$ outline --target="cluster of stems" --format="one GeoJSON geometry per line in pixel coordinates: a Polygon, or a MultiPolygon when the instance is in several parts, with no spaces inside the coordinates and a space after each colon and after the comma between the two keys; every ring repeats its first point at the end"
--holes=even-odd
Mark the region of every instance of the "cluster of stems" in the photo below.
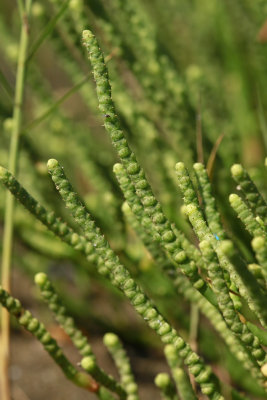
{"type": "MultiPolygon", "coordinates": [[[[186,92],[186,82],[178,76],[168,56],[160,53],[160,46],[157,42],[157,29],[141,1],[115,0],[109,7],[100,1],[99,6],[106,18],[93,22],[103,36],[103,42],[115,41],[116,49],[105,58],[93,33],[89,30],[83,30],[82,41],[88,54],[96,87],[97,102],[88,73],[84,77],[79,67],[87,68],[85,61],[74,45],[81,30],[86,28],[87,18],[82,1],[53,1],[54,16],[27,53],[31,0],[19,1],[22,19],[8,170],[0,166],[0,181],[8,189],[6,205],[3,248],[2,286],[0,286],[0,302],[7,311],[2,312],[3,344],[2,364],[4,400],[8,400],[7,368],[9,341],[9,314],[14,315],[19,324],[35,336],[67,377],[75,384],[94,393],[100,400],[139,400],[138,387],[126,352],[118,336],[108,332],[103,339],[118,371],[119,379],[115,379],[101,368],[86,336],[77,326],[47,275],[42,272],[35,275],[35,281],[54,316],[80,353],[82,372],[72,365],[41,322],[10,295],[10,269],[13,229],[14,197],[55,236],[67,244],[75,255],[80,253],[95,271],[122,293],[145,322],[156,334],[165,346],[164,351],[171,374],[159,373],[154,381],[164,400],[195,400],[201,395],[213,400],[223,400],[225,391],[211,367],[185,337],[161,310],[160,303],[151,299],[128,267],[127,254],[117,253],[115,243],[122,233],[120,202],[116,198],[117,182],[124,197],[122,211],[127,222],[140,238],[157,266],[173,288],[177,301],[181,296],[206,317],[240,365],[240,369],[251,375],[260,394],[266,397],[267,356],[265,348],[267,344],[267,310],[266,306],[267,270],[267,204],[250,175],[240,164],[233,165],[231,171],[239,192],[229,195],[230,204],[251,238],[251,249],[244,250],[225,227],[213,194],[210,180],[212,167],[205,168],[201,146],[201,110],[198,106],[198,161],[189,173],[182,161],[169,168],[169,164],[184,152],[183,159],[192,162],[192,151],[189,141],[182,146],[185,129],[190,132],[192,112],[196,108],[194,92],[186,92]],[[98,104],[105,128],[114,149],[114,154],[109,150],[99,158],[95,157],[93,134],[89,141],[93,147],[87,151],[84,145],[83,129],[78,128],[77,141],[72,138],[72,127],[66,127],[66,134],[80,163],[79,172],[90,183],[96,192],[85,195],[84,202],[73,188],[62,167],[56,159],[50,159],[47,164],[49,174],[66,207],[74,220],[74,224],[67,223],[59,217],[57,211],[49,211],[27,192],[15,177],[17,170],[18,139],[21,133],[25,149],[32,145],[26,134],[41,124],[72,94],[78,90],[89,109],[95,109],[98,104]],[[22,124],[22,107],[26,67],[46,38],[56,28],[63,41],[53,40],[54,49],[62,53],[64,70],[75,85],[51,107],[47,96],[39,103],[47,109],[23,129],[22,124]],[[188,236],[183,233],[177,220],[166,207],[171,201],[161,202],[161,188],[174,195],[177,185],[182,193],[188,236]],[[131,62],[127,62],[129,70],[140,83],[139,92],[147,97],[138,104],[119,76],[124,67],[116,57],[130,50],[131,62]],[[173,147],[161,157],[161,134],[173,147]],[[127,125],[136,138],[137,146],[133,147],[123,127],[127,125]],[[112,167],[116,179],[111,181],[103,169],[112,167]],[[155,173],[151,177],[145,173],[146,165],[154,165],[155,173]],[[141,163],[132,149],[140,146],[141,163]],[[127,38],[121,39],[119,34],[128,30],[127,38]],[[181,109],[179,118],[175,119],[177,106],[181,109]],[[108,72],[106,62],[114,57],[108,72]],[[112,91],[108,75],[115,81],[112,91]],[[73,13],[67,17],[66,12],[70,7],[73,13]],[[116,99],[117,111],[113,102],[112,93],[116,99]],[[72,54],[73,60],[68,59],[68,51],[72,54]],[[107,216],[103,212],[104,207],[108,209],[107,216]],[[151,118],[146,111],[151,108],[151,118]]],[[[70,120],[59,113],[55,123],[51,122],[51,132],[70,124],[70,120]]],[[[189,87],[196,85],[198,70],[191,68],[186,79],[189,87]]],[[[211,113],[207,112],[207,131],[214,130],[215,122],[211,113]]],[[[231,388],[232,399],[246,399],[243,395],[231,388]]],[[[33,83],[38,74],[38,68],[32,67],[33,83]]],[[[44,85],[37,90],[39,95],[47,92],[44,85]]],[[[207,81],[202,88],[210,90],[207,81]]],[[[51,140],[52,150],[57,142],[51,140]]]]}

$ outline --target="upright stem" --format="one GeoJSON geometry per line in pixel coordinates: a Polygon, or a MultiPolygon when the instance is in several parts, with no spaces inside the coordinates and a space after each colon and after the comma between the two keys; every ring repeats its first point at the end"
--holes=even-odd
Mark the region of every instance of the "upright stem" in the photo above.
{"type": "MultiPolygon", "coordinates": [[[[191,304],[190,315],[190,325],[189,338],[189,342],[193,351],[197,352],[198,350],[197,345],[198,335],[199,315],[199,310],[198,305],[192,302],[191,304]]],[[[191,384],[195,392],[196,390],[196,383],[192,374],[189,375],[191,384]]]]}
{"type": "MultiPolygon", "coordinates": [[[[21,128],[22,114],[22,107],[24,90],[26,58],[29,34],[28,16],[31,6],[31,0],[26,0],[26,7],[24,8],[22,1],[19,0],[18,3],[22,19],[17,69],[15,95],[13,113],[13,125],[10,144],[9,159],[9,170],[16,175],[17,165],[17,156],[18,152],[19,136],[21,128]]],[[[12,251],[13,231],[14,198],[9,191],[6,195],[6,203],[4,221],[3,248],[1,276],[1,284],[4,289],[10,292],[10,271],[12,251]]],[[[10,391],[8,374],[10,347],[10,323],[9,314],[5,309],[1,309],[1,326],[2,330],[1,339],[1,357],[0,361],[1,367],[1,399],[6,400],[10,400],[10,391]]]]}

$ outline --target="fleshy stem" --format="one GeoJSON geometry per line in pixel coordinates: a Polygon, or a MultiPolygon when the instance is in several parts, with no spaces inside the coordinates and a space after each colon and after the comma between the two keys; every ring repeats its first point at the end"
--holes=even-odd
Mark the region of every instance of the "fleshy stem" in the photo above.
{"type": "MultiPolygon", "coordinates": [[[[162,316],[132,278],[129,272],[120,262],[118,258],[109,245],[79,199],[78,195],[74,192],[62,169],[57,161],[53,159],[48,161],[48,169],[57,188],[66,205],[70,209],[75,220],[83,230],[85,236],[89,242],[93,244],[93,248],[98,257],[100,265],[105,264],[112,284],[124,293],[139,314],[146,320],[148,324],[160,337],[163,343],[173,343],[178,350],[180,355],[184,360],[190,371],[194,375],[196,380],[200,385],[202,392],[213,400],[218,400],[223,398],[218,391],[217,385],[217,381],[210,368],[206,366],[197,354],[193,352],[189,345],[181,338],[177,332],[162,316]]],[[[103,274],[102,268],[98,271],[103,274]]]]}
{"type": "Polygon", "coordinates": [[[139,398],[137,389],[138,389],[137,385],[135,382],[130,363],[129,359],[123,346],[119,338],[116,334],[112,333],[108,333],[104,335],[103,341],[112,357],[119,372],[120,376],[120,381],[122,386],[127,394],[127,400],[138,400],[139,398]]]}
{"type": "Polygon", "coordinates": [[[243,264],[243,270],[240,266],[240,263],[243,263],[240,257],[238,258],[234,256],[230,258],[222,251],[222,242],[230,244],[223,247],[227,248],[234,245],[229,241],[217,241],[210,232],[198,208],[193,204],[188,204],[186,207],[186,211],[190,221],[199,239],[202,241],[204,240],[210,242],[213,248],[216,253],[221,267],[229,273],[232,283],[236,285],[242,297],[246,300],[249,307],[258,317],[264,327],[266,327],[267,315],[264,305],[264,296],[261,291],[258,283],[251,272],[243,264]],[[238,263],[235,266],[232,262],[238,263]]]}
{"type": "Polygon", "coordinates": [[[76,233],[64,222],[56,216],[54,212],[49,212],[26,191],[15,178],[15,177],[4,168],[0,166],[0,180],[6,187],[27,210],[32,214],[51,231],[63,241],[67,243],[75,249],[83,253],[89,262],[94,263],[96,256],[92,252],[92,245],[86,241],[84,237],[76,233]]]}
{"type": "MultiPolygon", "coordinates": [[[[48,278],[46,274],[41,272],[35,275],[35,282],[39,287],[41,291],[42,296],[48,304],[50,310],[54,313],[56,320],[62,328],[71,339],[74,345],[78,350],[83,357],[89,357],[96,363],[96,358],[86,337],[82,333],[76,326],[73,318],[68,315],[66,309],[51,282],[48,278]]],[[[121,387],[116,382],[113,378],[109,376],[102,370],[101,378],[103,379],[95,383],[101,385],[103,391],[103,387],[107,381],[108,385],[112,382],[112,387],[116,389],[115,391],[118,395],[122,394],[122,399],[125,395],[121,387]]],[[[99,378],[99,375],[96,376],[92,375],[95,379],[99,378]]],[[[100,398],[101,393],[97,393],[100,398]]],[[[107,388],[111,389],[109,385],[107,388]]]]}
{"type": "Polygon", "coordinates": [[[201,192],[203,203],[204,201],[204,209],[207,221],[212,233],[219,236],[220,240],[225,239],[225,235],[224,230],[222,224],[220,220],[220,216],[217,210],[214,196],[212,194],[212,190],[207,171],[205,169],[203,164],[199,163],[195,163],[193,167],[195,171],[199,184],[201,192]]]}
{"type": "Polygon", "coordinates": [[[65,356],[55,340],[45,328],[43,324],[38,321],[30,312],[22,307],[20,301],[14,298],[0,286],[0,302],[8,311],[10,313],[15,316],[21,326],[34,335],[38,339],[45,349],[54,360],[68,379],[69,379],[75,384],[85,389],[94,392],[98,392],[99,386],[90,376],[78,371],[65,356]]]}
{"type": "MultiPolygon", "coordinates": [[[[237,265],[233,265],[226,255],[221,250],[221,245],[222,241],[215,239],[205,221],[193,195],[194,189],[188,173],[183,163],[179,162],[175,167],[179,186],[184,196],[184,200],[186,205],[186,212],[194,230],[200,241],[204,240],[210,243],[213,249],[216,253],[221,267],[229,273],[232,283],[234,283],[239,290],[240,294],[244,297],[247,302],[249,307],[255,312],[264,327],[266,324],[266,315],[264,304],[263,296],[260,290],[260,288],[255,278],[246,267],[242,271],[237,265]],[[246,283],[244,283],[244,279],[246,279],[246,283]]],[[[234,259],[239,264],[240,264],[240,260],[234,259]]]]}
{"type": "Polygon", "coordinates": [[[242,260],[234,251],[234,247],[232,242],[226,240],[221,242],[218,247],[217,255],[222,254],[229,258],[230,262],[231,263],[227,264],[232,266],[234,274],[236,275],[236,282],[241,294],[247,301],[249,306],[255,313],[259,319],[263,327],[267,329],[267,320],[266,299],[266,295],[262,293],[261,289],[253,275],[248,269],[242,260]]]}
{"type": "Polygon", "coordinates": [[[253,355],[257,360],[260,365],[264,364],[266,361],[266,357],[265,353],[261,347],[258,338],[254,337],[252,333],[248,329],[246,325],[241,322],[237,314],[226,283],[224,279],[223,272],[215,252],[212,247],[211,243],[204,239],[199,245],[205,260],[208,266],[208,275],[212,282],[213,287],[218,299],[218,304],[227,325],[233,331],[235,335],[239,336],[243,343],[248,346],[253,355]]]}
{"type": "Polygon", "coordinates": [[[177,351],[172,345],[167,345],[164,349],[164,353],[172,373],[174,379],[176,384],[176,386],[182,400],[196,400],[197,398],[192,387],[191,383],[187,374],[182,367],[181,360],[177,351]]]}
{"type": "MultiPolygon", "coordinates": [[[[113,166],[113,171],[115,174],[121,189],[128,204],[140,225],[142,226],[146,233],[145,235],[141,235],[141,238],[144,238],[144,243],[148,248],[151,252],[153,257],[155,253],[155,260],[160,262],[164,267],[164,259],[164,255],[159,256],[159,254],[156,254],[162,251],[159,248],[158,244],[162,244],[159,236],[153,224],[144,212],[144,207],[136,193],[135,188],[122,164],[118,163],[113,166]],[[156,245],[152,242],[152,240],[157,242],[156,245]]],[[[179,232],[181,239],[181,246],[186,252],[189,258],[193,259],[195,261],[199,260],[200,256],[200,253],[196,247],[189,242],[183,234],[179,232]]],[[[170,260],[168,264],[171,271],[173,267],[170,266],[170,260]]],[[[164,249],[164,246],[161,247],[164,249]]]]}
{"type": "MultiPolygon", "coordinates": [[[[92,253],[92,245],[86,241],[84,237],[76,233],[64,222],[62,222],[60,218],[57,218],[53,212],[49,212],[34,199],[4,167],[0,167],[0,180],[10,191],[23,206],[30,212],[51,231],[62,240],[70,245],[70,246],[84,254],[89,262],[94,263],[96,262],[96,255],[92,253]]],[[[98,394],[100,399],[113,399],[113,396],[106,391],[104,387],[100,387],[98,394]]],[[[105,275],[106,268],[102,267],[102,274],[105,275]]]]}
{"type": "Polygon", "coordinates": [[[154,381],[156,386],[160,389],[161,395],[162,400],[178,400],[178,399],[175,387],[173,383],[169,374],[167,373],[158,373],[154,381]]]}
{"type": "Polygon", "coordinates": [[[240,219],[241,220],[252,237],[261,236],[267,235],[266,234],[266,232],[264,228],[257,220],[253,214],[253,213],[247,205],[242,199],[241,197],[236,194],[232,194],[229,196],[229,200],[232,207],[235,211],[240,219]]]}
{"type": "MultiPolygon", "coordinates": [[[[32,0],[26,0],[26,4],[24,9],[23,3],[19,2],[18,4],[21,11],[21,28],[19,49],[17,65],[16,82],[13,115],[13,122],[10,145],[9,156],[9,170],[16,175],[17,167],[19,137],[22,120],[22,108],[24,92],[26,69],[26,58],[29,36],[29,18],[32,0]]],[[[4,222],[3,247],[1,274],[1,283],[4,289],[10,292],[10,277],[13,231],[14,206],[15,204],[13,196],[8,192],[6,195],[4,222]]],[[[1,357],[0,361],[1,365],[1,391],[3,400],[10,400],[10,391],[8,377],[8,371],[10,348],[10,320],[8,312],[2,308],[1,313],[1,325],[2,329],[1,342],[1,357]]]]}
{"type": "Polygon", "coordinates": [[[93,74],[96,82],[96,89],[99,102],[99,108],[105,118],[104,125],[111,138],[112,143],[117,151],[122,163],[135,187],[136,193],[139,197],[144,207],[144,212],[151,220],[166,249],[171,253],[174,260],[195,282],[199,289],[201,288],[205,291],[206,285],[203,279],[199,279],[195,263],[191,261],[181,247],[181,239],[174,231],[170,222],[164,214],[161,206],[155,197],[145,175],[144,171],[138,163],[135,155],[130,148],[123,132],[121,128],[119,120],[116,114],[114,104],[111,95],[111,87],[109,82],[108,71],[105,64],[103,55],[99,47],[97,40],[90,30],[83,31],[83,41],[88,51],[93,70],[93,74]]]}
{"type": "Polygon", "coordinates": [[[239,164],[234,164],[231,169],[232,175],[235,180],[240,186],[250,206],[257,216],[261,217],[266,224],[267,222],[267,206],[265,201],[262,196],[259,192],[258,189],[243,166],[239,164]]]}
{"type": "MultiPolygon", "coordinates": [[[[178,251],[177,240],[171,244],[168,240],[168,231],[171,236],[173,238],[172,234],[166,229],[166,225],[156,224],[157,213],[153,214],[154,218],[151,219],[147,216],[146,211],[147,206],[144,202],[142,205],[140,198],[136,194],[135,188],[122,164],[118,163],[114,165],[113,170],[116,175],[120,186],[128,203],[136,217],[145,230],[150,231],[149,235],[153,240],[158,242],[162,248],[168,255],[172,263],[169,261],[164,263],[164,255],[159,257],[159,261],[168,275],[172,277],[176,275],[175,269],[175,265],[178,264],[184,274],[188,276],[205,297],[206,297],[214,304],[216,304],[216,300],[213,295],[212,291],[210,289],[199,275],[193,260],[200,259],[198,252],[190,242],[185,237],[182,233],[178,232],[177,237],[179,236],[180,243],[179,246],[181,246],[180,251],[178,251]],[[158,229],[161,229],[162,237],[159,233],[158,229]]],[[[170,227],[175,232],[176,232],[176,228],[170,227]]],[[[154,245],[151,242],[150,248],[154,245]]]]}
{"type": "Polygon", "coordinates": [[[127,220],[130,225],[134,230],[156,263],[164,270],[168,270],[170,274],[170,268],[173,269],[173,265],[170,265],[170,261],[160,247],[153,240],[150,236],[148,232],[145,231],[145,228],[142,223],[142,220],[138,220],[136,214],[133,214],[132,210],[130,207],[128,202],[124,202],[122,206],[122,210],[127,220]]]}
{"type": "Polygon", "coordinates": [[[114,378],[109,375],[106,374],[97,364],[95,358],[91,355],[92,356],[87,356],[82,359],[81,364],[82,368],[85,370],[104,386],[117,394],[121,400],[126,400],[127,395],[125,391],[121,386],[114,378]]]}
{"type": "Polygon", "coordinates": [[[265,237],[260,236],[259,237],[255,237],[252,241],[252,246],[256,254],[257,259],[259,263],[262,268],[262,271],[265,278],[266,283],[267,285],[267,250],[266,239],[263,238],[265,237]]]}
{"type": "Polygon", "coordinates": [[[175,281],[176,287],[179,291],[188,301],[193,302],[197,305],[202,313],[208,318],[215,329],[220,335],[236,358],[238,360],[243,364],[245,369],[246,369],[257,379],[258,383],[262,386],[263,382],[262,380],[263,378],[258,366],[255,364],[255,360],[252,360],[250,353],[242,344],[240,341],[228,327],[221,314],[212,304],[195,289],[187,278],[180,273],[178,277],[175,281]]]}
{"type": "Polygon", "coordinates": [[[48,304],[50,310],[54,313],[56,320],[71,339],[74,345],[79,351],[82,356],[94,356],[91,348],[86,337],[82,333],[76,326],[72,317],[67,314],[67,311],[55,289],[45,273],[41,272],[35,275],[35,282],[39,287],[41,291],[41,295],[48,304]]]}

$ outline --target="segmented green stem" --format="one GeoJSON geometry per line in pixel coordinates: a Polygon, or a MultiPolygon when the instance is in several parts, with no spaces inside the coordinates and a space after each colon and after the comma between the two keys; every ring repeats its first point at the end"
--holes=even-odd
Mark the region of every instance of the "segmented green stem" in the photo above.
{"type": "Polygon", "coordinates": [[[240,341],[227,326],[227,325],[219,311],[206,299],[195,289],[187,278],[180,273],[175,282],[176,288],[188,301],[193,302],[198,306],[200,310],[209,320],[215,329],[226,343],[230,350],[236,358],[244,367],[247,370],[255,377],[260,385],[264,384],[263,383],[262,378],[258,365],[255,365],[255,361],[252,359],[250,354],[240,341]]]}
{"type": "MultiPolygon", "coordinates": [[[[190,221],[196,233],[201,241],[206,240],[211,243],[212,246],[217,255],[221,267],[229,273],[231,281],[238,289],[242,297],[246,300],[248,305],[256,314],[264,326],[266,326],[265,317],[265,310],[261,308],[260,304],[263,304],[263,295],[261,294],[260,287],[254,277],[246,266],[241,270],[238,265],[234,265],[231,261],[221,249],[222,241],[217,241],[213,235],[210,232],[198,208],[193,204],[188,204],[186,207],[186,211],[190,221]]],[[[240,264],[241,260],[235,258],[235,263],[240,264]]]]}
{"type": "Polygon", "coordinates": [[[185,205],[192,204],[199,208],[199,204],[196,192],[194,188],[188,172],[183,162],[178,162],[175,166],[175,170],[176,174],[183,197],[185,205]]]}
{"type": "Polygon", "coordinates": [[[164,352],[172,373],[173,377],[175,381],[178,392],[182,400],[196,400],[197,398],[192,387],[191,383],[187,374],[181,366],[181,361],[178,354],[176,349],[172,345],[168,345],[164,347],[164,352]]]}
{"type": "MultiPolygon", "coordinates": [[[[54,182],[67,207],[71,210],[72,215],[83,230],[86,238],[92,243],[98,258],[98,262],[105,265],[108,271],[111,282],[124,293],[139,314],[146,320],[148,324],[160,337],[163,343],[172,343],[179,351],[179,353],[184,360],[190,371],[195,377],[196,381],[200,384],[202,392],[214,400],[221,399],[221,395],[219,394],[210,369],[205,366],[196,353],[194,353],[190,347],[178,334],[154,307],[151,302],[132,278],[129,272],[120,262],[118,258],[111,249],[108,243],[101,234],[99,229],[91,218],[89,214],[81,203],[77,195],[73,190],[57,160],[49,160],[48,164],[48,168],[54,182]]],[[[101,269],[98,270],[101,274],[101,269]]]]}
{"type": "Polygon", "coordinates": [[[255,213],[257,215],[261,217],[267,225],[267,206],[265,201],[259,192],[256,186],[245,169],[239,164],[234,164],[231,169],[232,175],[235,180],[240,186],[251,208],[255,213]]]}
{"type": "Polygon", "coordinates": [[[266,299],[266,295],[262,293],[261,289],[257,281],[253,275],[248,269],[246,265],[234,252],[233,242],[227,241],[223,241],[218,245],[217,252],[218,256],[222,254],[230,259],[230,263],[227,263],[228,267],[230,264],[234,271],[229,271],[231,277],[234,272],[237,286],[239,287],[240,294],[246,299],[249,306],[255,313],[264,327],[267,328],[267,318],[266,299]]]}
{"type": "Polygon", "coordinates": [[[221,268],[217,257],[209,241],[203,240],[205,241],[200,242],[200,248],[205,259],[208,269],[208,275],[211,280],[213,288],[217,297],[219,307],[227,324],[232,331],[249,347],[252,354],[259,363],[261,365],[267,361],[265,351],[260,347],[259,341],[248,329],[246,325],[241,322],[237,314],[232,300],[229,293],[229,290],[225,281],[222,268],[221,268]]]}
{"type": "Polygon", "coordinates": [[[127,175],[126,171],[122,165],[117,163],[114,166],[113,170],[115,174],[128,205],[129,209],[123,204],[123,210],[126,215],[130,220],[133,227],[139,235],[144,244],[147,248],[156,262],[166,270],[170,273],[174,272],[174,267],[169,260],[166,264],[166,257],[159,246],[160,243],[158,234],[153,228],[153,224],[151,224],[150,220],[144,213],[142,204],[139,198],[136,194],[135,189],[133,184],[127,175]],[[134,214],[133,218],[131,218],[130,212],[134,214]]]}
{"type": "Polygon", "coordinates": [[[127,400],[139,400],[138,392],[138,388],[133,375],[129,359],[123,346],[118,336],[113,333],[108,333],[104,335],[103,341],[110,353],[120,374],[120,382],[122,386],[127,394],[127,400]]]}
{"type": "Polygon", "coordinates": [[[159,373],[155,378],[154,383],[155,381],[155,385],[159,388],[161,392],[161,396],[162,400],[178,400],[178,398],[176,392],[175,387],[168,373],[159,373]]]}
{"type": "Polygon", "coordinates": [[[127,202],[124,202],[122,206],[122,210],[129,224],[134,230],[139,237],[150,254],[156,263],[162,268],[169,271],[169,274],[171,269],[175,275],[175,273],[169,259],[165,255],[159,246],[150,238],[148,233],[146,232],[144,228],[139,222],[136,217],[132,212],[127,202]]]}
{"type": "Polygon", "coordinates": [[[81,364],[82,368],[95,378],[95,380],[113,392],[115,392],[119,397],[122,400],[126,399],[126,395],[127,396],[125,391],[122,387],[112,376],[108,375],[98,366],[94,357],[95,356],[87,356],[82,359],[81,364]]]}
{"type": "Polygon", "coordinates": [[[215,197],[212,194],[212,190],[208,175],[206,170],[203,164],[199,163],[195,163],[193,167],[195,171],[198,181],[201,192],[204,208],[205,213],[209,228],[211,229],[212,233],[218,236],[221,240],[225,239],[225,234],[216,205],[215,197]]]}
{"type": "Polygon", "coordinates": [[[75,249],[84,253],[90,262],[94,263],[96,258],[92,251],[92,245],[86,242],[86,239],[80,235],[76,233],[64,222],[60,218],[56,217],[55,212],[49,212],[26,191],[14,177],[13,175],[9,173],[6,169],[0,166],[0,180],[6,187],[27,210],[32,214],[40,221],[51,231],[62,240],[70,245],[75,249]]]}
{"type": "Polygon", "coordinates": [[[252,212],[243,200],[236,194],[232,194],[229,196],[229,200],[232,207],[238,215],[238,216],[245,226],[248,231],[252,237],[265,235],[266,233],[263,226],[258,222],[252,212]]]}
{"type": "Polygon", "coordinates": [[[261,236],[259,237],[255,237],[252,241],[252,246],[256,254],[257,259],[259,263],[262,268],[262,271],[265,278],[265,280],[267,285],[267,250],[266,239],[263,239],[265,238],[261,236]]]}
{"type": "Polygon", "coordinates": [[[143,170],[138,163],[134,154],[130,149],[119,122],[111,96],[111,89],[108,76],[108,72],[105,64],[103,55],[95,37],[89,30],[83,31],[83,41],[88,51],[90,60],[93,68],[93,73],[96,83],[96,87],[99,103],[99,108],[105,118],[104,125],[121,160],[135,187],[136,192],[140,199],[144,207],[144,212],[152,221],[157,232],[160,236],[164,246],[171,253],[174,260],[178,263],[185,273],[192,277],[199,287],[205,287],[205,282],[199,278],[197,271],[196,266],[192,264],[181,247],[181,240],[175,234],[170,223],[165,216],[159,203],[154,196],[143,170]],[[182,256],[178,253],[182,252],[182,256]]]}
{"type": "MultiPolygon", "coordinates": [[[[144,207],[136,193],[134,185],[130,179],[125,169],[122,164],[117,163],[114,166],[113,170],[115,174],[125,198],[136,218],[143,227],[146,233],[141,235],[151,251],[155,256],[154,258],[161,264],[164,266],[165,263],[163,258],[167,258],[163,255],[160,257],[159,252],[160,254],[159,246],[152,243],[150,237],[151,237],[162,246],[163,250],[165,248],[163,244],[160,239],[160,236],[155,229],[154,225],[144,212],[144,207]]],[[[181,246],[184,251],[186,251],[188,257],[194,260],[195,262],[199,260],[199,252],[187,239],[182,232],[177,232],[176,236],[179,236],[181,240],[181,246]]],[[[165,269],[172,274],[173,270],[173,265],[172,267],[169,262],[165,269]]],[[[168,250],[168,252],[171,257],[171,253],[168,250]]]]}
{"type": "Polygon", "coordinates": [[[97,392],[99,387],[97,383],[89,376],[76,370],[76,369],[65,356],[55,340],[45,328],[43,324],[38,321],[29,311],[24,309],[19,301],[10,295],[0,286],[0,303],[8,310],[10,314],[14,315],[18,321],[18,323],[31,333],[37,338],[65,375],[69,379],[75,384],[93,392],[97,392]]]}
{"type": "Polygon", "coordinates": [[[191,203],[188,201],[193,199],[193,193],[192,195],[193,188],[188,174],[183,164],[184,163],[178,163],[176,167],[178,182],[184,196],[186,204],[186,212],[195,232],[197,235],[200,241],[206,240],[206,241],[210,242],[218,257],[221,267],[229,273],[231,281],[239,289],[240,293],[246,300],[249,306],[256,314],[260,319],[263,324],[265,324],[263,316],[264,310],[260,310],[260,303],[262,303],[262,297],[259,286],[253,275],[245,268],[244,272],[235,265],[234,266],[220,249],[220,245],[221,241],[216,240],[214,236],[211,233],[195,201],[191,203]],[[243,276],[248,274],[251,276],[252,282],[248,278],[245,284],[243,276]],[[249,284],[249,289],[245,286],[249,284]],[[187,196],[188,190],[189,192],[188,197],[187,196]],[[251,286],[253,286],[253,291],[251,287],[251,286]],[[257,286],[258,290],[255,290],[257,286]]]}
{"type": "MultiPolygon", "coordinates": [[[[93,353],[90,345],[86,337],[82,333],[76,326],[72,317],[69,316],[66,309],[58,295],[55,290],[52,284],[49,280],[46,274],[42,273],[38,273],[35,277],[36,284],[40,287],[42,296],[48,304],[50,309],[54,314],[57,321],[63,329],[69,336],[75,346],[83,357],[89,357],[96,361],[95,355],[93,353]]],[[[103,388],[104,387],[100,387],[97,394],[100,399],[104,396],[107,396],[103,388]]],[[[113,379],[106,374],[105,382],[109,382],[113,379]]],[[[101,376],[103,379],[105,372],[101,370],[102,374],[101,376]]],[[[96,385],[99,383],[102,384],[104,383],[99,381],[96,385]]],[[[110,389],[110,385],[106,387],[110,389]]]]}
{"type": "Polygon", "coordinates": [[[90,346],[86,337],[82,333],[76,326],[73,318],[68,315],[66,308],[63,304],[59,296],[56,292],[51,282],[48,278],[46,274],[41,272],[35,275],[35,282],[39,287],[41,291],[42,296],[47,303],[50,309],[54,314],[57,321],[66,333],[71,339],[73,343],[83,357],[88,355],[93,356],[92,350],[90,346]]]}

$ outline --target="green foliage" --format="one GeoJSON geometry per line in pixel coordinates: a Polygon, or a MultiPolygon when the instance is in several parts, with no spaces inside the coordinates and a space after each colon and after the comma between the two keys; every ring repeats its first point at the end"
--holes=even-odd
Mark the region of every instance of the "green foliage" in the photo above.
{"type": "Polygon", "coordinates": [[[0,193],[0,214],[4,232],[0,302],[17,320],[19,324],[34,335],[70,380],[103,400],[121,399],[134,400],[141,398],[128,355],[122,343],[128,345],[133,338],[154,356],[156,346],[163,349],[171,374],[161,372],[154,379],[163,399],[190,400],[206,396],[212,400],[266,398],[267,290],[267,210],[262,147],[267,146],[264,109],[267,103],[266,93],[253,87],[266,87],[266,56],[260,43],[255,44],[252,36],[260,27],[265,6],[260,2],[210,2],[166,1],[142,2],[138,0],[103,0],[87,3],[81,0],[34,2],[30,19],[30,1],[19,0],[19,11],[12,5],[6,5],[0,19],[4,64],[0,71],[0,120],[2,124],[0,181],[8,191],[6,208],[2,189],[0,193]],[[33,277],[56,321],[69,337],[81,356],[81,372],[67,358],[44,326],[9,293],[11,250],[13,226],[14,230],[14,263],[33,277]],[[95,315],[105,328],[103,341],[118,371],[118,377],[111,376],[99,362],[85,332],[95,315]],[[115,317],[107,321],[93,298],[96,288],[109,296],[118,305],[115,317]],[[141,318],[128,324],[126,331],[118,311],[127,301],[141,318]],[[68,292],[66,262],[70,266],[78,300],[68,292]],[[7,70],[18,62],[15,88],[7,70]],[[51,263],[64,265],[58,279],[54,278],[51,263]],[[48,158],[47,169],[61,200],[47,177],[45,163],[48,158]],[[18,205],[15,213],[11,194],[27,211],[18,205]],[[12,14],[13,25],[8,29],[6,16],[12,14]],[[19,27],[21,31],[19,50],[15,42],[19,27]],[[88,71],[91,67],[95,88],[88,71]],[[235,180],[237,193],[232,193],[235,180]],[[91,62],[88,68],[86,54],[91,62]]]}

